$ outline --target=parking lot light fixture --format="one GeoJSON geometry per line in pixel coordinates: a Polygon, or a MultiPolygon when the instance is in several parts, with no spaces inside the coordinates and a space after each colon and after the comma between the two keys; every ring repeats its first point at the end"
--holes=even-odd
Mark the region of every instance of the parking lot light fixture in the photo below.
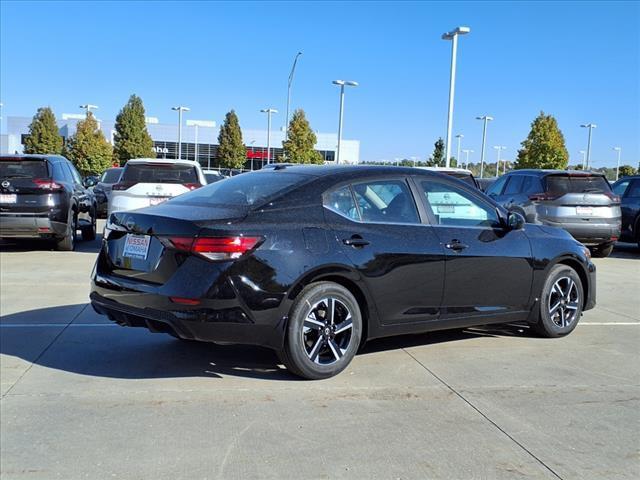
{"type": "Polygon", "coordinates": [[[582,154],[582,166],[583,170],[586,170],[586,151],[584,150],[580,150],[579,153],[582,154]]]}
{"type": "MultiPolygon", "coordinates": [[[[501,152],[507,148],[504,146],[494,146],[493,148],[497,150],[497,154],[496,173],[496,179],[499,175],[499,169],[501,158],[501,152]]],[[[506,168],[506,163],[505,165],[505,170],[506,168]]]]}
{"type": "Polygon", "coordinates": [[[291,71],[288,80],[287,100],[285,126],[285,141],[288,140],[289,113],[290,111],[291,89],[295,71],[297,64],[298,59],[302,54],[301,50],[295,56],[291,71]]]}
{"type": "Polygon", "coordinates": [[[335,80],[331,83],[340,86],[340,104],[339,115],[338,136],[338,140],[336,156],[336,163],[339,164],[341,163],[341,151],[342,133],[344,102],[344,94],[345,86],[351,86],[355,87],[359,85],[356,81],[335,80]]]}
{"type": "Polygon", "coordinates": [[[461,142],[463,137],[464,139],[464,135],[462,134],[457,134],[456,137],[458,141],[457,144],[457,151],[456,162],[459,164],[461,164],[461,160],[460,156],[461,152],[461,142]]]}
{"type": "Polygon", "coordinates": [[[267,138],[267,164],[271,163],[270,151],[271,133],[271,118],[272,114],[275,114],[279,112],[275,109],[271,108],[266,108],[268,109],[261,109],[260,111],[267,114],[268,121],[267,138]]]}
{"type": "Polygon", "coordinates": [[[468,149],[464,149],[463,152],[464,153],[466,154],[466,160],[464,166],[464,168],[469,168],[469,155],[470,153],[474,153],[474,150],[468,149]]]}
{"type": "Polygon", "coordinates": [[[590,158],[591,153],[592,131],[595,128],[597,128],[597,125],[592,123],[587,123],[589,124],[585,124],[579,125],[583,128],[588,128],[588,141],[586,159],[586,166],[585,170],[589,169],[591,165],[591,156],[590,158]]]}
{"type": "Polygon", "coordinates": [[[446,163],[446,167],[450,167],[452,126],[453,122],[453,113],[455,90],[456,65],[457,61],[457,46],[458,36],[470,33],[470,28],[465,26],[460,26],[455,29],[442,35],[443,40],[452,40],[452,51],[450,71],[450,80],[449,99],[447,123],[446,146],[445,155],[446,163]]]}
{"type": "Polygon", "coordinates": [[[617,152],[617,158],[616,177],[616,182],[619,178],[619,173],[621,157],[621,147],[613,147],[613,150],[617,152]]]}
{"type": "Polygon", "coordinates": [[[191,110],[187,107],[183,106],[175,106],[177,107],[172,107],[172,110],[177,111],[178,111],[178,118],[179,116],[178,125],[178,154],[177,158],[181,160],[181,150],[182,128],[182,112],[190,111],[191,110]]]}
{"type": "Polygon", "coordinates": [[[85,110],[85,116],[89,116],[88,115],[91,110],[94,110],[100,108],[96,105],[90,104],[83,104],[78,107],[85,110]]]}
{"type": "Polygon", "coordinates": [[[479,116],[475,119],[483,121],[483,134],[482,138],[481,157],[480,178],[483,178],[483,174],[485,155],[486,135],[488,122],[493,120],[493,117],[487,115],[479,116]]]}

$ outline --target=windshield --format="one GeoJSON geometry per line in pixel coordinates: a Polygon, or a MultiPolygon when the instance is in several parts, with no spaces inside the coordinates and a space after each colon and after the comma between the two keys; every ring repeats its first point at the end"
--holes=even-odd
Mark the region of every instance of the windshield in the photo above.
{"type": "Polygon", "coordinates": [[[259,173],[248,173],[232,177],[184,194],[174,198],[170,201],[176,203],[229,205],[246,206],[259,205],[293,188],[304,181],[314,177],[292,173],[263,171],[259,173]]]}
{"type": "Polygon", "coordinates": [[[177,183],[181,184],[192,183],[199,183],[198,175],[194,166],[182,164],[166,164],[160,163],[138,164],[129,163],[125,168],[121,180],[122,182],[143,183],[177,183]]]}
{"type": "Polygon", "coordinates": [[[0,178],[48,178],[49,176],[46,160],[26,160],[3,158],[0,161],[0,178]]]}
{"type": "Polygon", "coordinates": [[[99,182],[110,184],[117,183],[119,179],[122,172],[122,168],[116,168],[114,169],[109,169],[103,173],[102,177],[99,182]]]}
{"type": "Polygon", "coordinates": [[[604,193],[611,192],[609,184],[603,176],[594,176],[582,175],[578,176],[560,175],[551,175],[546,178],[546,191],[551,194],[560,195],[568,193],[575,193],[598,192],[604,193]]]}

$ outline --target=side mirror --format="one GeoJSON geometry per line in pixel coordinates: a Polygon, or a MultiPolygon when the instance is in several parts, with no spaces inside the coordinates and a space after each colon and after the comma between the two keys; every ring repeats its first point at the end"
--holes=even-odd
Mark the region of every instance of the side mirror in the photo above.
{"type": "Polygon", "coordinates": [[[85,178],[83,182],[83,186],[86,188],[89,188],[95,186],[96,184],[95,180],[92,178],[85,178]]]}
{"type": "Polygon", "coordinates": [[[510,230],[519,230],[523,228],[526,222],[525,218],[520,214],[516,212],[508,212],[507,223],[510,230]]]}

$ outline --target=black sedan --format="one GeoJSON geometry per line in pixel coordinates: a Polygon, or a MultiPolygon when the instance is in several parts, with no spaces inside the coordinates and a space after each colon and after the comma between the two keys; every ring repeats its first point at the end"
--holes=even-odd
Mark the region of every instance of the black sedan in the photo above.
{"type": "Polygon", "coordinates": [[[492,323],[527,322],[539,333],[550,338],[566,335],[575,328],[583,311],[595,306],[595,268],[586,249],[560,228],[525,224],[519,213],[508,213],[473,187],[443,174],[407,168],[389,167],[288,166],[244,174],[185,194],[160,205],[131,212],[118,212],[110,215],[92,280],[91,302],[95,310],[122,325],[140,327],[189,340],[265,345],[277,351],[287,369],[305,378],[318,379],[333,376],[345,368],[366,340],[387,336],[492,323]]]}
{"type": "Polygon", "coordinates": [[[640,248],[640,175],[625,177],[617,181],[612,187],[613,192],[621,198],[621,203],[622,223],[620,240],[627,242],[636,242],[640,248]]]}

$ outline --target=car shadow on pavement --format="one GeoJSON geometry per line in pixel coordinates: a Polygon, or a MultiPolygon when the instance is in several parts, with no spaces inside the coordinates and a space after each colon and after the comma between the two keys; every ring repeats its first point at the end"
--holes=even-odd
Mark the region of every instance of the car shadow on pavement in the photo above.
{"type": "MultiPolygon", "coordinates": [[[[264,347],[239,345],[223,345],[179,340],[166,334],[152,333],[142,328],[120,327],[93,313],[88,305],[78,304],[52,307],[6,315],[1,318],[0,337],[0,353],[52,369],[90,376],[126,379],[149,379],[199,377],[219,378],[230,376],[267,380],[290,381],[299,379],[284,368],[273,351],[264,347]],[[73,317],[75,321],[67,325],[73,317]]],[[[359,355],[397,349],[477,338],[482,336],[525,335],[521,327],[507,326],[491,326],[493,327],[446,331],[373,340],[366,345],[359,355]]]]}
{"type": "Polygon", "coordinates": [[[609,257],[614,258],[631,259],[640,260],[640,248],[637,244],[631,243],[624,243],[618,242],[615,246],[613,251],[609,257]]]}
{"type": "MultiPolygon", "coordinates": [[[[18,252],[41,251],[56,251],[56,246],[53,241],[32,239],[5,239],[0,241],[0,252],[18,252]]],[[[95,239],[90,241],[77,240],[74,252],[91,253],[98,253],[100,249],[102,241],[102,233],[98,232],[95,239]]]]}

